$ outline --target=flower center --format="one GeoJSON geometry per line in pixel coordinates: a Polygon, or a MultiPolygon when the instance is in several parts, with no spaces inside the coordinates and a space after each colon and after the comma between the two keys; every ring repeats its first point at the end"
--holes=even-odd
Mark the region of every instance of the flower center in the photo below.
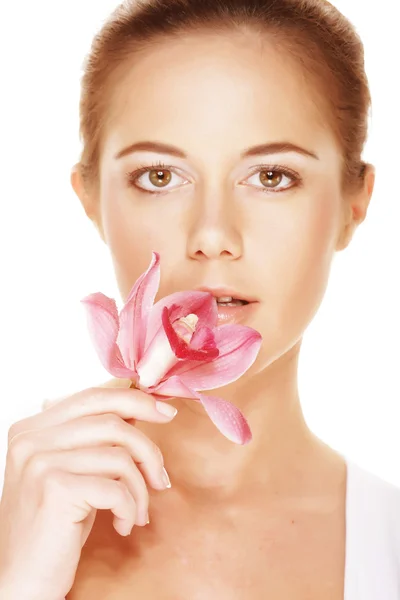
{"type": "Polygon", "coordinates": [[[173,327],[179,337],[189,344],[194,333],[196,328],[197,323],[199,319],[197,315],[193,314],[190,314],[185,317],[180,318],[178,321],[173,324],[173,327]]]}
{"type": "MultiPolygon", "coordinates": [[[[163,378],[166,373],[180,360],[175,354],[166,335],[164,333],[156,339],[146,353],[137,367],[139,375],[139,389],[145,389],[154,385],[163,378]]],[[[197,315],[190,314],[177,320],[172,326],[179,338],[189,345],[199,319],[197,315]]]]}

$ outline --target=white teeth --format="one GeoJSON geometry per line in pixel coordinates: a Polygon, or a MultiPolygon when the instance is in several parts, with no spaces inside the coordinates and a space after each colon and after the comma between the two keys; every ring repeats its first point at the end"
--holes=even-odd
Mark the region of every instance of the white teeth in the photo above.
{"type": "Polygon", "coordinates": [[[233,301],[233,297],[225,296],[226,297],[221,297],[217,298],[217,302],[224,302],[224,303],[233,301]]]}

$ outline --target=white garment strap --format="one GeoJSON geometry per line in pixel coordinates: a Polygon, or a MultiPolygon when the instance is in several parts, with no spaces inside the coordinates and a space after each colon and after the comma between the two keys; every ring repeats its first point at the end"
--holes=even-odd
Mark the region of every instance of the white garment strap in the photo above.
{"type": "Polygon", "coordinates": [[[346,563],[344,600],[400,600],[400,489],[347,460],[348,468],[346,510],[346,563]]]}

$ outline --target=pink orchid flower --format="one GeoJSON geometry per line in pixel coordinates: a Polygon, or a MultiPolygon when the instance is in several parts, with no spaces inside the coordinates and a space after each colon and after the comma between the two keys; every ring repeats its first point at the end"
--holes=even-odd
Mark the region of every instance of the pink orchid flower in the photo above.
{"type": "Polygon", "coordinates": [[[199,391],[217,388],[237,380],[254,363],[262,342],[261,335],[252,328],[240,325],[223,325],[218,327],[218,310],[215,298],[208,292],[187,291],[170,294],[153,304],[160,282],[160,255],[154,251],[149,268],[141,275],[132,288],[124,306],[119,315],[115,300],[99,292],[81,299],[87,310],[87,318],[90,336],[104,368],[115,377],[131,379],[138,389],[159,396],[190,398],[200,402],[216,427],[230,440],[239,444],[248,444],[252,438],[250,428],[244,416],[237,407],[222,398],[200,394],[199,391]]]}

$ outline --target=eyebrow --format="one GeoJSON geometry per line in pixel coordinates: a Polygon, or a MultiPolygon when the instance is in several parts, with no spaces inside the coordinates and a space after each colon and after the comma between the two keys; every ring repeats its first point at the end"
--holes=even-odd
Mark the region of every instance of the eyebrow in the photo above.
{"type": "MultiPolygon", "coordinates": [[[[315,153],[292,143],[283,141],[285,142],[277,142],[261,144],[247,148],[241,154],[242,159],[252,156],[289,152],[294,152],[311,157],[318,160],[320,159],[315,153]]],[[[153,141],[139,141],[128,146],[117,153],[114,158],[119,159],[127,155],[137,151],[152,151],[176,156],[183,159],[187,159],[188,155],[180,149],[169,144],[153,141]]]]}

